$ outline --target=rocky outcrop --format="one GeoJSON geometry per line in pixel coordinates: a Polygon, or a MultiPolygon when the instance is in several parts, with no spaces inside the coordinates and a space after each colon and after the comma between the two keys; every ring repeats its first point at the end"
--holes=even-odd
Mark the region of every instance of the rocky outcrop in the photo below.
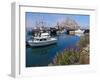
{"type": "MultiPolygon", "coordinates": [[[[80,28],[77,22],[74,20],[70,18],[66,18],[64,21],[60,22],[59,23],[60,28],[73,29],[79,29],[80,28]]],[[[57,24],[58,26],[58,23],[57,24]]]]}

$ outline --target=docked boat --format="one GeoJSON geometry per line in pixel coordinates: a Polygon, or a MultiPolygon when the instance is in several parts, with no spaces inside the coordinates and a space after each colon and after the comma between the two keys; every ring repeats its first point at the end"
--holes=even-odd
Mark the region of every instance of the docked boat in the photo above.
{"type": "Polygon", "coordinates": [[[28,40],[28,44],[31,46],[36,47],[40,46],[44,46],[56,43],[57,41],[57,39],[50,36],[49,33],[41,33],[41,35],[37,36],[30,40],[28,40]]]}
{"type": "Polygon", "coordinates": [[[75,31],[75,34],[83,34],[84,32],[84,30],[81,30],[79,29],[75,31]]]}

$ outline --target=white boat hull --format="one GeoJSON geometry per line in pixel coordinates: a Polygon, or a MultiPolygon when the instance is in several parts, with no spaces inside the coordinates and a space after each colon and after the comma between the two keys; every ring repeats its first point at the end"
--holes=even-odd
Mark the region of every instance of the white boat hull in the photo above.
{"type": "Polygon", "coordinates": [[[79,30],[81,29],[77,30],[76,29],[75,34],[83,34],[84,32],[84,30],[79,30]]]}
{"type": "Polygon", "coordinates": [[[56,43],[57,41],[57,39],[56,38],[52,38],[52,39],[46,41],[34,42],[33,40],[29,40],[28,43],[30,46],[36,47],[40,46],[44,46],[56,43]]]}

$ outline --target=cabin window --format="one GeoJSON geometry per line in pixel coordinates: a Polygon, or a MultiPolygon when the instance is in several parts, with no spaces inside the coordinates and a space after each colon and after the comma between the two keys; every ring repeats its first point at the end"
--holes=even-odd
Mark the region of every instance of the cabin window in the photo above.
{"type": "Polygon", "coordinates": [[[40,39],[40,41],[46,41],[46,39],[40,39]]]}
{"type": "Polygon", "coordinates": [[[39,41],[39,39],[36,39],[36,41],[39,41]]]}
{"type": "Polygon", "coordinates": [[[42,39],[39,40],[42,41],[42,39]]]}
{"type": "Polygon", "coordinates": [[[45,41],[47,39],[42,39],[45,41]]]}

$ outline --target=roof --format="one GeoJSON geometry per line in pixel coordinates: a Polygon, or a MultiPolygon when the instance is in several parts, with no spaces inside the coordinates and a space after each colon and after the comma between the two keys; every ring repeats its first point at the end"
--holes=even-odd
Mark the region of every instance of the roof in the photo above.
{"type": "Polygon", "coordinates": [[[48,33],[41,33],[41,36],[48,36],[50,34],[48,33]]]}

